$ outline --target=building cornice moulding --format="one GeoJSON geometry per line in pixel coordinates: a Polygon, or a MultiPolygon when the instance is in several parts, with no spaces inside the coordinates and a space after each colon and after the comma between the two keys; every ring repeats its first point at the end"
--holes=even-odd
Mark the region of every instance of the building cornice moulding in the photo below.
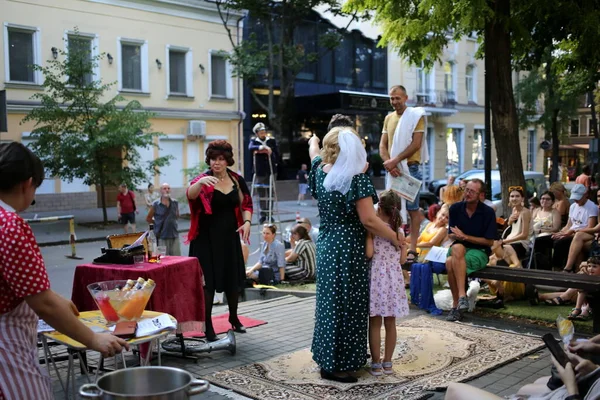
{"type": "MultiPolygon", "coordinates": [[[[222,24],[217,8],[214,4],[200,0],[85,0],[89,2],[109,5],[162,14],[214,23],[222,24]]],[[[244,16],[244,13],[235,11],[229,11],[230,17],[228,25],[235,27],[238,18],[244,16]]]]}
{"type": "MultiPolygon", "coordinates": [[[[148,107],[144,107],[144,111],[152,112],[157,115],[152,119],[167,119],[196,120],[206,120],[225,121],[240,120],[240,114],[236,111],[202,110],[195,110],[176,108],[148,107]]],[[[7,110],[8,114],[25,114],[36,108],[40,108],[40,103],[31,101],[9,101],[7,103],[7,110]]],[[[123,106],[118,107],[123,109],[123,106]]]]}

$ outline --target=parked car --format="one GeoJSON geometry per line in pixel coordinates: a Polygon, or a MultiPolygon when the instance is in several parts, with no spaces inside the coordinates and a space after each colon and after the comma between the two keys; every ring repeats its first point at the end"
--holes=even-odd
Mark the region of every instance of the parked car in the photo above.
{"type": "Polygon", "coordinates": [[[438,196],[429,191],[423,190],[423,188],[420,192],[420,208],[426,210],[433,204],[437,204],[439,201],[438,196]]]}
{"type": "MultiPolygon", "coordinates": [[[[524,171],[524,175],[526,186],[526,196],[529,198],[536,196],[540,196],[548,187],[545,177],[542,173],[531,171],[524,171]]],[[[503,206],[501,189],[500,174],[498,170],[492,170],[491,175],[492,183],[491,187],[492,197],[491,199],[496,207],[496,215],[499,217],[508,215],[509,214],[504,212],[503,206]]],[[[475,173],[471,173],[468,175],[468,179],[479,179],[484,180],[484,170],[472,170],[466,172],[476,171],[475,173]]]]}
{"type": "MultiPolygon", "coordinates": [[[[447,179],[438,179],[430,182],[428,186],[429,191],[434,194],[439,198],[440,194],[440,189],[447,185],[447,179]]],[[[473,169],[464,172],[456,177],[455,182],[457,185],[460,179],[468,179],[472,175],[479,173],[484,173],[484,170],[480,169],[473,169]]]]}

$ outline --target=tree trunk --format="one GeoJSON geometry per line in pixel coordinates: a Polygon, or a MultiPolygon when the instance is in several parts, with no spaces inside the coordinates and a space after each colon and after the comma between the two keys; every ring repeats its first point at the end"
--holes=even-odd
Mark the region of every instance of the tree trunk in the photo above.
{"type": "Polygon", "coordinates": [[[96,163],[99,173],[99,183],[101,194],[101,204],[103,212],[103,221],[105,225],[108,223],[106,204],[105,181],[103,167],[103,163],[99,161],[99,160],[98,156],[96,159],[96,163]]]}
{"type": "Polygon", "coordinates": [[[490,78],[493,83],[490,88],[490,93],[492,117],[492,129],[496,147],[503,199],[505,199],[504,214],[509,216],[508,201],[508,186],[518,185],[525,188],[525,184],[523,172],[523,166],[519,142],[518,122],[513,92],[511,56],[511,39],[510,32],[507,28],[510,17],[510,0],[497,0],[490,4],[494,11],[494,17],[488,21],[490,35],[485,39],[490,41],[488,48],[492,52],[485,57],[493,56],[495,61],[491,63],[490,78]]]}
{"type": "Polygon", "coordinates": [[[102,183],[100,186],[101,196],[101,204],[103,212],[103,220],[104,224],[107,224],[108,222],[107,213],[106,202],[105,187],[102,183]]]}
{"type": "MultiPolygon", "coordinates": [[[[560,180],[559,171],[559,146],[560,142],[558,130],[558,121],[559,109],[554,109],[552,113],[551,122],[552,148],[552,168],[550,176],[550,182],[552,183],[560,180]]],[[[553,89],[550,89],[548,94],[553,93],[553,89]]]]}
{"type": "Polygon", "coordinates": [[[558,165],[559,167],[559,149],[560,141],[558,131],[558,117],[561,109],[556,108],[554,99],[555,97],[555,87],[554,76],[552,72],[552,58],[551,56],[547,58],[545,68],[548,90],[548,95],[546,101],[546,109],[550,109],[552,106],[551,125],[550,127],[552,140],[552,168],[550,176],[550,182],[552,183],[560,180],[558,165]]]}

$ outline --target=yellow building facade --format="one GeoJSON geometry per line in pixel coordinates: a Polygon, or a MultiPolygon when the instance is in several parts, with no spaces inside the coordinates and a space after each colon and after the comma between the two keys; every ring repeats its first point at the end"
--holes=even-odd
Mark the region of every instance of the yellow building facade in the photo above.
{"type": "MultiPolygon", "coordinates": [[[[45,65],[47,60],[62,57],[58,49],[68,51],[70,40],[74,42],[73,30],[77,28],[83,44],[91,49],[93,55],[106,53],[94,72],[94,79],[100,79],[105,83],[116,83],[105,96],[105,102],[119,93],[129,100],[138,99],[145,109],[155,113],[152,129],[167,135],[157,142],[160,149],[140,149],[143,161],[167,154],[174,157],[168,167],[162,169],[160,175],[149,177],[149,183],[169,182],[176,191],[186,186],[187,182],[183,169],[193,167],[204,160],[204,152],[210,140],[225,139],[232,144],[237,166],[243,165],[241,126],[241,82],[233,77],[226,56],[232,47],[214,3],[197,0],[65,0],[58,1],[38,0],[0,0],[0,19],[2,23],[2,39],[0,43],[0,90],[5,89],[7,95],[8,133],[0,133],[0,141],[31,142],[29,136],[34,124],[20,124],[27,112],[38,105],[31,97],[41,90],[43,76],[26,66],[30,64],[45,65]]],[[[96,190],[80,181],[66,182],[49,177],[39,190],[37,210],[96,207],[96,190]]],[[[237,35],[240,15],[233,15],[228,23],[235,42],[237,35]]]]}
{"type": "MultiPolygon", "coordinates": [[[[406,88],[409,99],[409,105],[425,107],[428,117],[427,138],[431,161],[424,167],[424,180],[429,181],[459,174],[470,169],[484,169],[484,61],[475,58],[479,46],[475,38],[465,38],[458,42],[451,42],[438,62],[428,71],[421,65],[411,65],[395,53],[388,51],[388,86],[400,84],[406,88]]],[[[543,171],[544,154],[539,145],[544,139],[543,131],[533,126],[529,129],[520,131],[518,144],[514,149],[521,152],[524,170],[543,171]]],[[[497,159],[493,136],[492,137],[492,168],[497,168],[497,159]]]]}

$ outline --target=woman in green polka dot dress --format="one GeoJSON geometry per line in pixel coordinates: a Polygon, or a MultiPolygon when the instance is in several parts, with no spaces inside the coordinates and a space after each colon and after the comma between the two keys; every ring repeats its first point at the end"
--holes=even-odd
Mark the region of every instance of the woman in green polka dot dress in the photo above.
{"type": "Polygon", "coordinates": [[[366,234],[367,230],[398,245],[397,235],[377,217],[374,208],[377,198],[375,190],[368,176],[364,173],[368,167],[365,150],[360,139],[354,130],[345,127],[332,129],[323,139],[323,149],[319,151],[319,139],[314,135],[309,142],[309,151],[312,163],[309,179],[310,191],[317,200],[321,220],[319,236],[317,243],[317,280],[315,326],[312,347],[313,359],[321,368],[321,378],[350,383],[358,380],[348,372],[357,371],[365,365],[367,357],[367,330],[369,299],[369,272],[365,252],[366,234]]]}

